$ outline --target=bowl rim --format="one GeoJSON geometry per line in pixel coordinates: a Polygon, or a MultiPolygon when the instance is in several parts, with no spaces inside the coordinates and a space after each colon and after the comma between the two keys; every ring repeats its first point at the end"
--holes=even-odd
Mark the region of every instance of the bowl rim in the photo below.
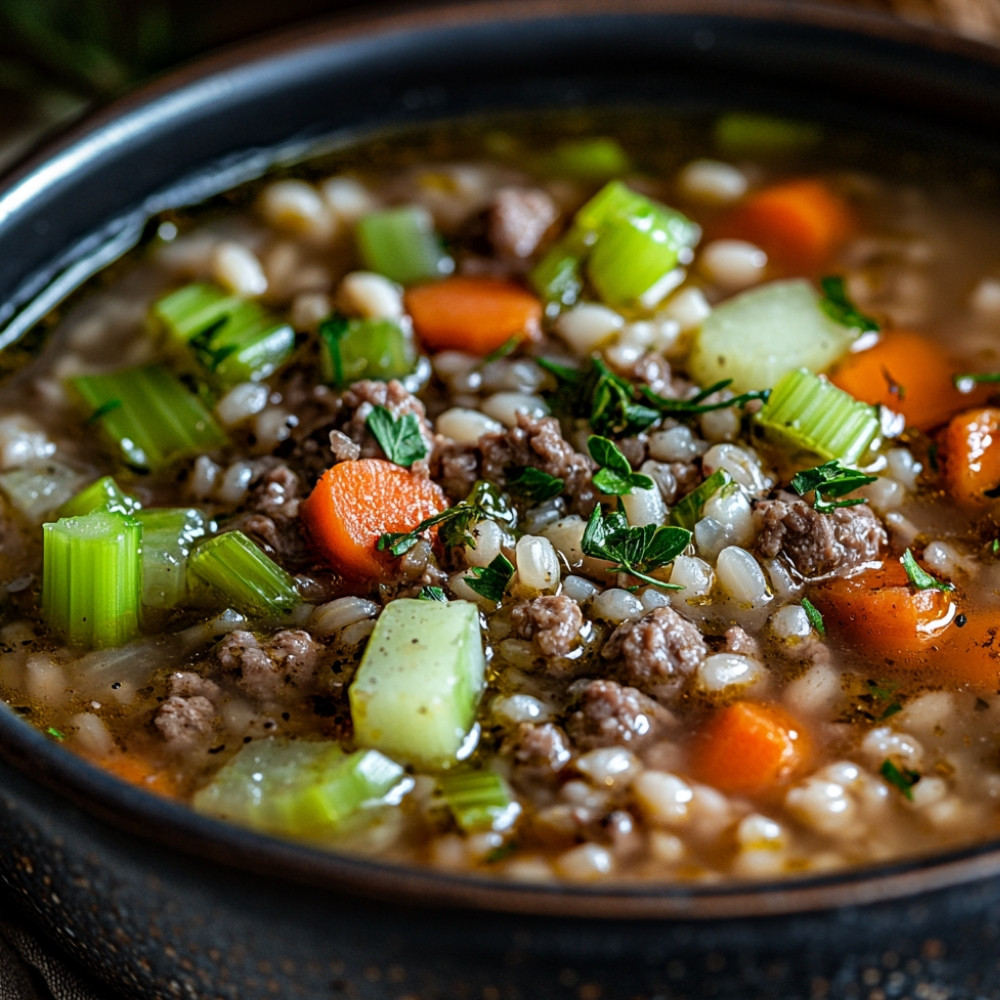
{"type": "MultiPolygon", "coordinates": [[[[1000,839],[912,859],[768,881],[724,884],[616,883],[597,885],[507,882],[471,874],[453,874],[324,850],[263,835],[213,819],[129,785],[47,738],[5,705],[0,706],[0,758],[56,796],[69,801],[100,822],[152,844],[241,871],[256,871],[322,890],[433,907],[471,908],[528,915],[653,920],[699,920],[787,914],[882,902],[973,882],[1000,872],[1000,839]]],[[[312,21],[223,48],[194,60],[89,113],[19,159],[0,177],[0,225],[31,206],[32,198],[83,160],[108,151],[153,114],[173,113],[219,86],[238,86],[241,76],[308,50],[350,45],[353,40],[383,34],[550,19],[649,16],[747,20],[835,31],[948,54],[992,72],[1000,72],[1000,47],[935,26],[905,21],[874,10],[795,0],[617,0],[612,16],[603,0],[439,0],[431,6],[345,13],[312,21]]],[[[999,74],[993,85],[1000,94],[999,74]]]]}

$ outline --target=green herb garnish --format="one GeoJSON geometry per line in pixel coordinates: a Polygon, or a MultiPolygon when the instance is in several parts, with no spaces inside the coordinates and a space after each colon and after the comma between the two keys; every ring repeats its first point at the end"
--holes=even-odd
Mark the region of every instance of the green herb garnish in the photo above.
{"type": "Polygon", "coordinates": [[[416,415],[409,413],[397,418],[384,406],[375,406],[366,418],[366,424],[391,462],[407,468],[428,455],[428,449],[426,443],[420,432],[420,428],[416,415]]]}
{"type": "Polygon", "coordinates": [[[880,331],[880,325],[876,320],[860,311],[847,294],[845,282],[842,276],[827,276],[820,280],[822,295],[819,304],[823,312],[832,320],[846,327],[858,330],[862,333],[880,331]]]}
{"type": "Polygon", "coordinates": [[[919,566],[909,547],[904,553],[900,560],[912,585],[921,590],[928,589],[936,589],[942,591],[950,591],[955,589],[951,583],[940,581],[919,566]]]}
{"type": "Polygon", "coordinates": [[[701,414],[736,406],[742,408],[752,401],[766,402],[770,395],[771,389],[757,390],[750,390],[739,395],[709,403],[705,402],[710,396],[725,389],[731,384],[732,380],[727,378],[715,383],[688,399],[674,399],[660,396],[647,386],[642,387],[643,396],[662,413],[677,417],[701,414]]]}
{"type": "Polygon", "coordinates": [[[955,387],[961,391],[969,391],[974,384],[991,384],[1000,383],[1000,373],[957,373],[952,376],[952,380],[955,387]]]}
{"type": "Polygon", "coordinates": [[[653,571],[669,564],[686,549],[691,539],[691,531],[675,526],[660,526],[654,525],[630,526],[624,513],[620,509],[603,515],[599,504],[589,518],[582,540],[582,549],[585,555],[610,561],[614,564],[608,572],[623,572],[663,589],[683,589],[678,585],[664,582],[648,575],[653,571]]]}
{"type": "Polygon", "coordinates": [[[685,496],[675,504],[670,513],[670,524],[693,531],[694,526],[701,517],[705,503],[717,492],[731,482],[731,476],[725,471],[719,468],[707,478],[696,488],[685,496]]]}
{"type": "Polygon", "coordinates": [[[920,774],[910,769],[901,770],[889,759],[885,759],[881,765],[880,773],[888,782],[896,787],[911,802],[913,798],[912,788],[920,779],[920,774]]]}
{"type": "Polygon", "coordinates": [[[417,600],[433,601],[443,603],[447,603],[448,599],[443,589],[440,586],[426,585],[421,589],[417,595],[417,600]]]}
{"type": "Polygon", "coordinates": [[[649,476],[634,472],[628,460],[614,442],[607,438],[597,435],[591,435],[588,440],[588,449],[592,458],[601,467],[593,476],[594,485],[604,494],[615,495],[626,495],[631,493],[633,489],[652,489],[655,483],[649,476]]]}
{"type": "Polygon", "coordinates": [[[523,338],[521,334],[515,334],[509,338],[492,351],[482,357],[477,367],[481,368],[490,363],[503,358],[513,353],[517,348],[523,338]]]}
{"type": "Polygon", "coordinates": [[[801,605],[811,625],[819,635],[825,635],[825,624],[821,612],[806,598],[802,598],[801,605]]]}
{"type": "Polygon", "coordinates": [[[54,727],[48,727],[45,731],[48,735],[52,736],[55,740],[61,741],[65,739],[65,734],[56,728],[54,727]]]}
{"type": "Polygon", "coordinates": [[[791,480],[791,488],[801,496],[811,491],[815,491],[814,508],[821,513],[828,513],[838,508],[867,503],[866,499],[860,498],[831,502],[828,498],[841,497],[875,481],[878,477],[862,473],[857,470],[841,466],[837,460],[831,460],[819,466],[796,473],[791,480]]]}
{"type": "Polygon", "coordinates": [[[487,599],[499,603],[502,599],[507,586],[514,573],[514,566],[501,552],[490,563],[487,567],[471,567],[470,575],[463,578],[470,588],[487,599]]]}
{"type": "Polygon", "coordinates": [[[532,467],[513,467],[507,475],[506,483],[511,492],[535,504],[543,503],[556,497],[562,492],[565,484],[563,479],[551,475],[539,469],[532,467]]]}

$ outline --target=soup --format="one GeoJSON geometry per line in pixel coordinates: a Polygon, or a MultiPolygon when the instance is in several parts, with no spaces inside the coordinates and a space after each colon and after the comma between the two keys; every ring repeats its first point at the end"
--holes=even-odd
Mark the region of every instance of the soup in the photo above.
{"type": "Polygon", "coordinates": [[[517,880],[709,882],[829,870],[905,857],[996,836],[1000,814],[1000,672],[996,636],[1000,408],[993,405],[1000,330],[1000,226],[994,173],[903,152],[891,172],[873,173],[867,141],[800,123],[736,114],[674,124],[624,117],[612,127],[555,134],[551,121],[373,140],[265,181],[188,215],[163,215],[148,243],[50,320],[43,350],[6,377],[0,398],[3,617],[0,683],[6,702],[52,738],[123,779],[218,818],[322,847],[517,880]]]}

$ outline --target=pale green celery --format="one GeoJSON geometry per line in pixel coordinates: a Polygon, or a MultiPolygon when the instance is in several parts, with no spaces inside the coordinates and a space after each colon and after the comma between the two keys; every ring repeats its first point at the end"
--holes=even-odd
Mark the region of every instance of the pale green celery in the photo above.
{"type": "Polygon", "coordinates": [[[141,506],[138,500],[121,489],[113,477],[105,476],[93,482],[77,493],[59,508],[59,517],[72,517],[103,510],[133,515],[141,506]]]}
{"type": "Polygon", "coordinates": [[[414,372],[417,362],[417,353],[412,339],[398,323],[388,319],[350,318],[336,312],[320,325],[321,359],[323,380],[330,385],[341,388],[361,379],[387,380],[402,378],[414,372]]]}
{"type": "Polygon", "coordinates": [[[720,154],[728,157],[749,156],[770,156],[790,154],[814,147],[822,141],[824,133],[822,127],[812,123],[749,112],[734,112],[722,116],[715,122],[714,133],[715,147],[720,154]]]}
{"type": "Polygon", "coordinates": [[[356,225],[356,239],[360,255],[365,267],[405,286],[442,277],[454,271],[454,261],[444,249],[429,212],[421,206],[409,205],[369,213],[361,218],[356,225]]]}
{"type": "Polygon", "coordinates": [[[558,144],[554,150],[544,159],[543,168],[552,173],[563,174],[587,180],[604,180],[625,174],[632,168],[630,158],[617,139],[598,136],[565,141],[558,144]]]}
{"type": "Polygon", "coordinates": [[[167,609],[183,604],[189,596],[188,558],[195,542],[205,536],[211,526],[209,520],[201,511],[191,508],[151,508],[137,512],[135,516],[141,525],[143,533],[142,560],[142,604],[147,607],[167,609]]]}
{"type": "Polygon", "coordinates": [[[517,803],[512,800],[509,789],[498,773],[488,770],[449,772],[442,775],[438,782],[441,793],[458,826],[465,832],[475,832],[487,830],[500,830],[508,828],[516,818],[519,810],[517,803]]]}

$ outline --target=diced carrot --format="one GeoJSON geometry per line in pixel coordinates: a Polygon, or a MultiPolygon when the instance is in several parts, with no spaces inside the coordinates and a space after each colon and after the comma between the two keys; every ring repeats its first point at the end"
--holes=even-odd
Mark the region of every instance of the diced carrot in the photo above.
{"type": "Polygon", "coordinates": [[[977,385],[968,393],[960,392],[953,383],[953,373],[961,369],[944,346],[918,333],[904,330],[888,330],[871,348],[849,355],[829,373],[830,381],[856,398],[873,405],[881,404],[903,415],[908,426],[927,431],[943,423],[960,410],[985,402],[990,392],[989,386],[977,385]]]}
{"type": "Polygon", "coordinates": [[[847,203],[820,180],[804,178],[782,182],[753,192],[729,214],[721,220],[718,235],[746,240],[762,248],[773,263],[792,273],[814,273],[824,265],[853,232],[855,225],[853,213],[847,203]]]}
{"type": "Polygon", "coordinates": [[[729,704],[711,716],[695,738],[689,762],[691,773],[698,780],[727,793],[756,796],[769,792],[801,769],[810,752],[809,740],[802,725],[786,711],[775,705],[744,700],[729,704]]]}
{"type": "Polygon", "coordinates": [[[477,355],[484,355],[496,350],[513,337],[534,339],[539,333],[543,309],[541,301],[534,295],[515,283],[491,277],[475,276],[454,276],[436,282],[411,288],[405,293],[405,305],[412,319],[416,335],[425,348],[433,351],[451,349],[477,355]]]}
{"type": "Polygon", "coordinates": [[[325,559],[345,576],[354,579],[385,579],[393,575],[391,554],[377,550],[377,542],[382,533],[410,531],[427,518],[445,509],[448,505],[443,491],[434,482],[382,458],[339,462],[326,471],[300,509],[308,532],[325,559]]]}
{"type": "Polygon", "coordinates": [[[177,782],[173,776],[148,758],[132,751],[113,754],[94,761],[101,768],[132,784],[154,793],[170,798],[178,797],[179,791],[177,782]]]}
{"type": "Polygon", "coordinates": [[[987,505],[995,498],[990,496],[1000,485],[1000,408],[985,407],[966,411],[953,417],[941,435],[940,446],[944,485],[950,496],[960,505],[968,509],[973,509],[987,505]]]}

